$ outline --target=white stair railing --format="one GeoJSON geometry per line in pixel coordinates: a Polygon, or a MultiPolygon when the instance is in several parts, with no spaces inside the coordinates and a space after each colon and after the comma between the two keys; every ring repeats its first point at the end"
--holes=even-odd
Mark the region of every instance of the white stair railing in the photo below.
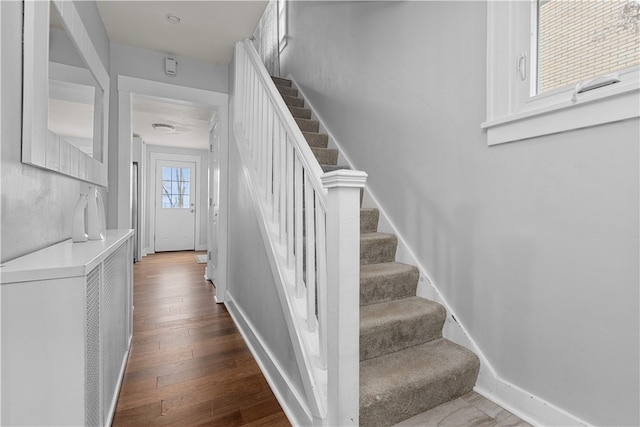
{"type": "Polygon", "coordinates": [[[367,174],[361,171],[343,170],[324,173],[251,43],[244,40],[236,45],[235,67],[234,132],[246,176],[255,192],[255,202],[259,216],[258,220],[267,250],[303,383],[308,404],[317,425],[358,425],[359,393],[359,204],[360,190],[365,184],[367,174]]]}

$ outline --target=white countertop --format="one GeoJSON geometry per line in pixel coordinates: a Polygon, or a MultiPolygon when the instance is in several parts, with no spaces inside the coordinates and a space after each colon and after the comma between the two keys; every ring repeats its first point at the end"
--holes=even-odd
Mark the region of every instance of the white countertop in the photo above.
{"type": "Polygon", "coordinates": [[[0,284],[4,284],[29,281],[84,276],[94,268],[125,241],[133,235],[134,230],[107,230],[105,239],[77,243],[73,243],[71,239],[62,242],[7,262],[0,266],[0,284]]]}

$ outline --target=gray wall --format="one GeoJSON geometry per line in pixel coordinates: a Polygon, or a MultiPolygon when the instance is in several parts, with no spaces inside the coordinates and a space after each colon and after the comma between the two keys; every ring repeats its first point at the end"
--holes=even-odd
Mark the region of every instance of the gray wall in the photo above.
{"type": "MultiPolygon", "coordinates": [[[[262,341],[274,358],[272,362],[281,368],[288,386],[304,395],[302,382],[286,325],[271,268],[268,260],[248,187],[233,136],[232,135],[229,150],[229,182],[228,267],[227,296],[232,298],[234,303],[246,316],[245,320],[254,327],[253,331],[262,341]]],[[[286,399],[291,395],[284,390],[278,390],[285,393],[286,399]]]]}
{"type": "MultiPolygon", "coordinates": [[[[22,26],[22,2],[0,2],[2,13],[0,29],[2,33],[2,44],[0,51],[2,67],[1,98],[2,105],[1,130],[1,240],[0,263],[56,243],[71,237],[71,224],[72,212],[81,190],[85,190],[87,185],[75,180],[52,172],[21,164],[22,56],[21,38],[22,26]]],[[[108,68],[109,64],[108,39],[95,5],[84,5],[80,2],[76,2],[79,12],[96,47],[101,60],[108,68]]]]}
{"type": "Polygon", "coordinates": [[[282,55],[282,75],[291,74],[299,83],[356,166],[369,174],[368,184],[436,284],[501,378],[595,425],[637,425],[639,393],[639,307],[638,274],[639,122],[634,120],[488,148],[480,123],[486,119],[486,2],[464,2],[290,2],[289,7],[289,43],[282,55]]]}

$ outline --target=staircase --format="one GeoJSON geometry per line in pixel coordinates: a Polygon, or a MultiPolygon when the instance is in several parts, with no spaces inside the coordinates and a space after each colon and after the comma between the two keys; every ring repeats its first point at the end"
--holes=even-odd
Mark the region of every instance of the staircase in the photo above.
{"type": "MultiPolygon", "coordinates": [[[[417,267],[395,262],[397,242],[395,235],[377,232],[379,213],[376,208],[361,208],[360,219],[360,426],[386,426],[394,424],[465,394],[473,388],[479,371],[479,359],[474,353],[442,337],[442,329],[446,315],[444,307],[437,303],[415,296],[419,275],[417,267]]],[[[319,122],[311,119],[311,110],[304,107],[304,99],[299,97],[290,80],[273,77],[274,82],[324,172],[348,168],[337,165],[338,150],[328,148],[328,135],[319,133],[319,122]]]]}

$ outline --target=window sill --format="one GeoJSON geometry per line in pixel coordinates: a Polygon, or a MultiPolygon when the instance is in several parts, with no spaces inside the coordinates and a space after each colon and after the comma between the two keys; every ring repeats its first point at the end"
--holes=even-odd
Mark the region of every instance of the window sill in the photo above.
{"type": "Polygon", "coordinates": [[[630,84],[614,85],[603,90],[596,90],[580,94],[575,104],[569,100],[551,105],[526,111],[519,112],[500,118],[489,120],[481,124],[481,128],[487,129],[487,141],[489,146],[528,139],[562,132],[640,117],[640,82],[634,82],[630,84]]]}

